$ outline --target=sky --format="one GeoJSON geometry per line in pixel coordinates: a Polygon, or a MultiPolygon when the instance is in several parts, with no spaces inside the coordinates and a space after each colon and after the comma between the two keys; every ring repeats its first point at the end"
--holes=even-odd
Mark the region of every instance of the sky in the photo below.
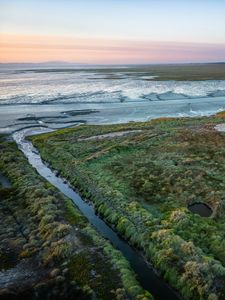
{"type": "Polygon", "coordinates": [[[219,0],[126,0],[0,0],[0,62],[30,62],[63,61],[78,63],[111,64],[164,63],[225,61],[225,0],[219,0]]]}

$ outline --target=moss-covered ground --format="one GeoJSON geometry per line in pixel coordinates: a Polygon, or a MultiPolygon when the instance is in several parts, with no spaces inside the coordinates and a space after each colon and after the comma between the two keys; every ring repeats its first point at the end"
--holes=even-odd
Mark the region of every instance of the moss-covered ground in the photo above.
{"type": "Polygon", "coordinates": [[[14,142],[7,141],[4,136],[0,136],[0,170],[8,179],[11,183],[11,187],[0,186],[0,272],[0,298],[5,299],[151,299],[151,296],[140,287],[128,263],[119,251],[115,250],[109,242],[99,236],[69,199],[65,197],[39,175],[29,164],[27,160],[14,142]]]}
{"type": "Polygon", "coordinates": [[[81,126],[33,137],[32,141],[39,150],[43,158],[85,196],[95,204],[96,211],[115,227],[117,231],[143,252],[147,258],[162,274],[171,285],[178,290],[184,299],[198,300],[203,299],[225,299],[225,170],[225,133],[217,132],[213,127],[219,123],[225,123],[225,116],[223,112],[215,116],[198,118],[160,119],[142,123],[132,123],[116,125],[94,126],[81,126]],[[191,213],[188,209],[188,205],[197,202],[204,202],[212,208],[213,214],[209,219],[191,213]],[[110,137],[102,139],[85,139],[85,138],[113,132],[136,129],[143,130],[118,137],[110,137]]]}

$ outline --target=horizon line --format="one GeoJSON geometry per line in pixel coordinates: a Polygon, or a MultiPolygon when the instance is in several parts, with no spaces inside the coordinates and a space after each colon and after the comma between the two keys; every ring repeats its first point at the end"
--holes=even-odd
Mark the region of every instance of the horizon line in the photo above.
{"type": "Polygon", "coordinates": [[[18,65],[27,64],[34,65],[43,64],[48,65],[46,64],[53,65],[64,65],[62,64],[69,65],[78,65],[83,66],[81,65],[90,66],[96,65],[103,66],[108,66],[113,65],[118,66],[125,65],[129,66],[130,65],[176,65],[198,64],[225,64],[225,61],[213,61],[209,60],[211,61],[200,61],[180,62],[159,62],[139,63],[138,62],[132,63],[85,63],[65,61],[47,61],[33,62],[29,61],[19,62],[0,62],[0,65],[18,65]]]}

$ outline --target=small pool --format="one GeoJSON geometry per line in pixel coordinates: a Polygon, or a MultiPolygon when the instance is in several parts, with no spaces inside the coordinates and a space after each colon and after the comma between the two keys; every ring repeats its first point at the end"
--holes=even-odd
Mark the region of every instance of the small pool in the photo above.
{"type": "Polygon", "coordinates": [[[197,202],[199,203],[194,203],[188,206],[188,209],[193,213],[198,214],[203,217],[207,217],[211,216],[212,212],[213,212],[211,208],[206,204],[205,203],[197,202]]]}
{"type": "Polygon", "coordinates": [[[5,188],[7,188],[11,187],[11,185],[8,179],[0,172],[0,187],[1,185],[5,188]]]}

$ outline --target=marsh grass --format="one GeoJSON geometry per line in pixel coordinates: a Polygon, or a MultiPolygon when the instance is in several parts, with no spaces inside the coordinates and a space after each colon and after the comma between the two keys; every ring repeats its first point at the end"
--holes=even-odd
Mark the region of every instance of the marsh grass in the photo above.
{"type": "MultiPolygon", "coordinates": [[[[0,249],[0,269],[3,273],[6,269],[11,269],[21,262],[26,261],[36,266],[32,271],[31,276],[37,278],[30,286],[24,281],[17,296],[23,298],[28,294],[32,297],[47,298],[57,297],[61,299],[74,299],[77,294],[78,299],[91,299],[95,297],[102,299],[137,299],[146,294],[146,299],[151,299],[150,295],[144,291],[136,280],[135,275],[131,270],[129,265],[121,253],[113,256],[114,250],[110,243],[99,236],[97,232],[91,228],[85,218],[74,205],[71,200],[65,197],[41,177],[37,173],[29,164],[27,160],[17,148],[15,143],[2,139],[0,143],[0,169],[10,180],[12,184],[11,188],[0,187],[0,216],[1,220],[0,229],[1,244],[0,249]],[[124,280],[124,271],[133,287],[132,290],[124,280]],[[124,262],[123,266],[117,263],[117,259],[124,262]],[[103,250],[106,246],[108,251],[103,250]]],[[[10,290],[5,289],[2,297],[10,297],[10,290]]],[[[19,284],[12,279],[11,286],[19,284]]]]}
{"type": "Polygon", "coordinates": [[[145,255],[162,274],[170,284],[180,292],[184,299],[223,299],[225,295],[225,277],[224,234],[225,230],[224,221],[225,197],[224,199],[225,175],[225,134],[214,131],[215,124],[225,123],[224,112],[212,117],[194,118],[173,118],[159,119],[148,122],[100,126],[81,126],[77,128],[60,130],[55,133],[47,134],[32,138],[34,144],[40,151],[43,159],[47,161],[75,186],[81,193],[95,204],[96,211],[112,224],[120,234],[138,248],[143,250],[145,255]],[[187,208],[188,204],[200,201],[209,205],[213,210],[212,218],[204,218],[190,213],[187,208]],[[139,133],[99,141],[93,140],[82,141],[78,139],[111,132],[142,129],[139,133]]]}

